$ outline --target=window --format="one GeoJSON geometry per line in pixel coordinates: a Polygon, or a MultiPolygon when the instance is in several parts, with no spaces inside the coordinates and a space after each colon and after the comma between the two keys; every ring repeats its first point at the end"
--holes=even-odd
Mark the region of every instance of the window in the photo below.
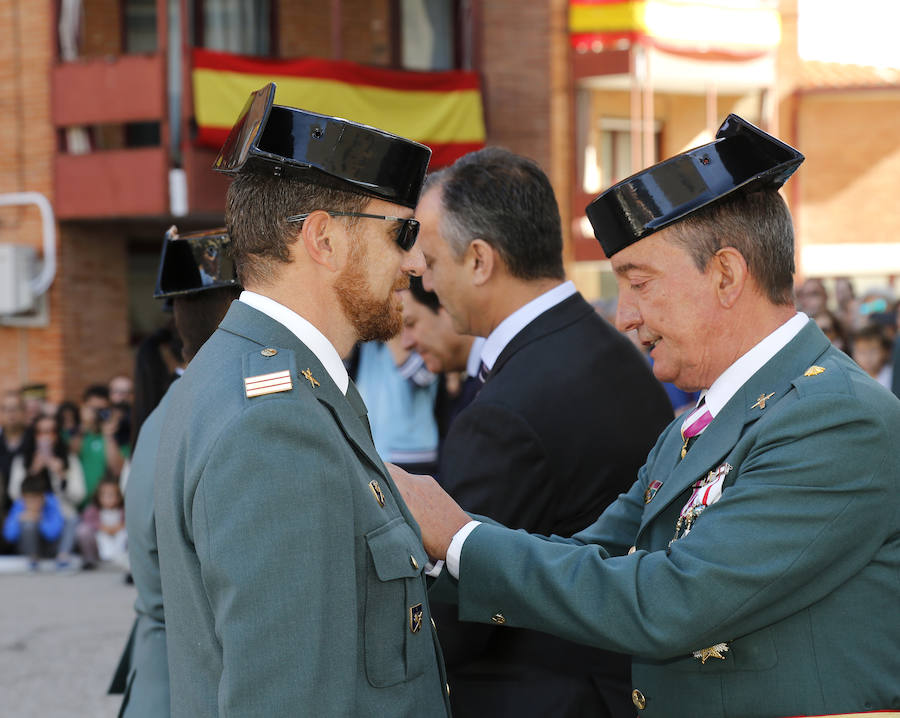
{"type": "Polygon", "coordinates": [[[273,0],[193,0],[194,10],[192,14],[194,24],[193,33],[195,46],[216,50],[241,54],[265,56],[274,54],[273,29],[273,0]]]}
{"type": "MultiPolygon", "coordinates": [[[[584,146],[582,183],[584,192],[588,194],[596,194],[641,169],[632,166],[632,145],[630,120],[621,118],[600,118],[595,126],[595,132],[591,133],[596,144],[589,142],[584,146]]],[[[657,162],[661,147],[661,127],[659,123],[654,123],[653,157],[643,158],[643,166],[647,167],[657,162]]]]}
{"type": "Polygon", "coordinates": [[[400,0],[398,9],[400,17],[400,63],[403,68],[414,70],[445,70],[454,69],[460,66],[460,35],[459,31],[460,3],[456,0],[400,0]]]}

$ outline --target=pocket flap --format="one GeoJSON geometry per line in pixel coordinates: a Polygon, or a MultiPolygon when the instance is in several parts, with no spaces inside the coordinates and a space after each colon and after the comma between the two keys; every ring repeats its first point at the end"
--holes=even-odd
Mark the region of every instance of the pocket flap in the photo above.
{"type": "Polygon", "coordinates": [[[416,534],[402,517],[397,517],[388,523],[368,533],[366,538],[378,578],[383,581],[415,577],[423,571],[428,558],[416,534]]]}

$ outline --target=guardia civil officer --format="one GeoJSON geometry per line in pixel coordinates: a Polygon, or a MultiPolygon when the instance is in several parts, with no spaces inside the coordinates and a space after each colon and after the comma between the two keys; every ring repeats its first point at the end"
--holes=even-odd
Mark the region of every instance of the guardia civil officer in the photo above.
{"type": "Polygon", "coordinates": [[[653,358],[655,376],[685,390],[703,390],[700,406],[665,429],[630,490],[611,505],[592,526],[570,538],[543,538],[472,520],[428,478],[397,477],[420,524],[429,554],[448,561],[432,593],[458,601],[460,619],[539,629],[573,640],[632,654],[633,703],[642,716],[763,718],[900,709],[900,622],[895,619],[900,599],[900,500],[896,479],[900,458],[900,401],[868,377],[793,305],[794,242],[790,215],[777,190],[804,159],[798,152],[732,114],[712,142],[646,169],[607,190],[588,207],[587,214],[616,274],[619,287],[617,322],[622,331],[635,330],[653,358]]]}
{"type": "Polygon", "coordinates": [[[445,716],[448,704],[439,647],[430,617],[423,573],[427,559],[415,524],[373,446],[364,406],[340,359],[359,340],[385,340],[400,330],[400,292],[424,264],[414,245],[418,225],[412,217],[430,155],[428,148],[367,126],[275,104],[272,83],[252,94],[216,161],[215,169],[235,175],[228,192],[226,223],[243,293],[170,393],[156,471],[156,519],[174,716],[445,716]]]}
{"type": "MultiPolygon", "coordinates": [[[[137,440],[128,475],[125,506],[130,566],[137,594],[135,605],[136,618],[109,693],[124,693],[119,715],[125,718],[158,718],[168,716],[170,699],[164,611],[161,585],[153,499],[155,467],[163,421],[169,396],[168,392],[143,423],[137,440]]],[[[154,297],[171,303],[176,326],[183,348],[184,361],[188,362],[215,330],[240,290],[229,252],[229,238],[224,228],[181,235],[173,226],[164,237],[154,297]],[[214,272],[205,272],[203,262],[211,253],[219,259],[214,272]]]]}

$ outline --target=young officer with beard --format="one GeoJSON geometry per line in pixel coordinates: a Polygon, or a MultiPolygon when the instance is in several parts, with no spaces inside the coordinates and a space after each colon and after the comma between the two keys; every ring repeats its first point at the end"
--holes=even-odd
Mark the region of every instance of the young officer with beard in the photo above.
{"type": "Polygon", "coordinates": [[[400,292],[423,267],[421,253],[413,247],[418,225],[412,216],[430,155],[428,148],[366,126],[273,104],[274,84],[252,95],[216,161],[216,169],[236,175],[228,193],[226,220],[243,293],[171,391],[158,457],[155,502],[174,716],[366,716],[446,716],[449,711],[440,652],[427,604],[423,572],[427,559],[415,524],[373,446],[363,403],[340,361],[358,340],[386,339],[400,331],[400,292]]]}

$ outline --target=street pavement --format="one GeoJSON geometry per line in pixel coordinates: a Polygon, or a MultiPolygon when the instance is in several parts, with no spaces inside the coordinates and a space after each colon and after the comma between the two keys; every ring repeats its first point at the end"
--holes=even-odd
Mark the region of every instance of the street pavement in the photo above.
{"type": "Polygon", "coordinates": [[[0,558],[0,715],[24,718],[113,718],[117,715],[121,697],[105,695],[131,626],[135,589],[124,582],[122,569],[57,572],[52,562],[44,562],[39,573],[27,573],[9,557],[0,558]]]}

